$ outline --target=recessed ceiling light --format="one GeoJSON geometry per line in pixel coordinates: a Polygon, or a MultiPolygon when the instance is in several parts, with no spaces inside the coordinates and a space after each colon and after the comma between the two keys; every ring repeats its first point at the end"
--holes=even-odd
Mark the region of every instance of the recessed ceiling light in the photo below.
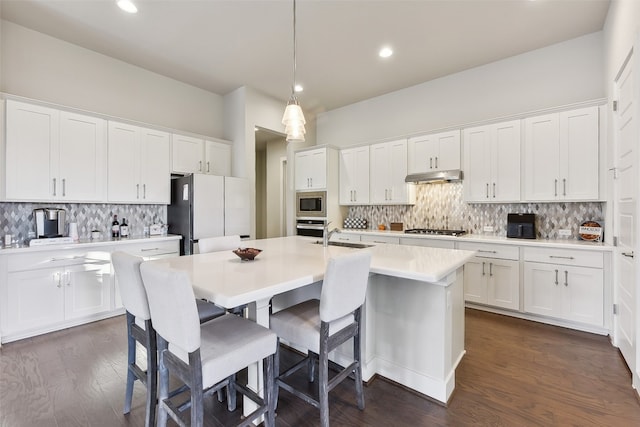
{"type": "Polygon", "coordinates": [[[123,10],[129,13],[137,13],[137,8],[134,3],[130,0],[117,0],[117,5],[123,10]]]}
{"type": "Polygon", "coordinates": [[[302,92],[304,90],[302,85],[298,84],[297,83],[294,87],[294,91],[297,92],[302,92]]]}
{"type": "Polygon", "coordinates": [[[379,56],[382,58],[387,58],[393,55],[393,50],[389,47],[382,47],[379,52],[379,56]]]}

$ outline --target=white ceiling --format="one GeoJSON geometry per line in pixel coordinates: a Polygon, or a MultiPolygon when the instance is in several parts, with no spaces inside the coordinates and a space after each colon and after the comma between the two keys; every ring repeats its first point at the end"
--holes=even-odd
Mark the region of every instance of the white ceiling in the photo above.
{"type": "MultiPolygon", "coordinates": [[[[298,97],[305,110],[319,112],[336,108],[579,36],[602,30],[610,0],[297,0],[298,80],[306,88],[298,97]],[[383,44],[391,46],[396,54],[383,61],[376,53],[383,44]]],[[[122,12],[113,0],[0,0],[1,18],[224,96],[241,86],[249,86],[285,102],[289,98],[292,80],[292,0],[134,0],[140,11],[133,16],[122,12]]]]}

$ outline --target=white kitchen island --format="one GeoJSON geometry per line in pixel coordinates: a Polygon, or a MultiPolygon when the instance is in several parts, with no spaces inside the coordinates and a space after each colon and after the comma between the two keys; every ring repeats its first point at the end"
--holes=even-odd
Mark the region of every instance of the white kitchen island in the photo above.
{"type": "MultiPolygon", "coordinates": [[[[357,250],[367,250],[372,252],[371,272],[364,315],[363,352],[363,376],[366,382],[379,374],[446,404],[455,387],[455,370],[464,354],[464,315],[463,276],[464,264],[474,255],[473,251],[394,245],[378,245],[363,249],[357,249],[335,246],[323,247],[308,238],[294,236],[243,242],[246,246],[264,250],[254,261],[242,261],[231,252],[203,254],[151,261],[189,272],[196,295],[228,308],[249,304],[249,316],[260,324],[268,326],[270,300],[276,296],[275,311],[288,301],[292,303],[302,295],[313,295],[317,296],[327,261],[331,257],[357,250]]],[[[350,358],[350,346],[342,346],[332,357],[339,363],[350,358]]],[[[257,382],[260,377],[256,370],[249,375],[257,382]]]]}

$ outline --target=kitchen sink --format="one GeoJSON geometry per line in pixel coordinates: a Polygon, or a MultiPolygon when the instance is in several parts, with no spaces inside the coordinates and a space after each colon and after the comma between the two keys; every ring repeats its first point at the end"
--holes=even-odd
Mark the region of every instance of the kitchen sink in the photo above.
{"type": "MultiPolygon", "coordinates": [[[[336,246],[352,248],[357,248],[359,249],[366,248],[374,246],[369,244],[350,242],[342,242],[330,241],[328,244],[331,246],[336,246]]],[[[317,244],[322,245],[322,241],[319,240],[312,243],[317,244]]]]}

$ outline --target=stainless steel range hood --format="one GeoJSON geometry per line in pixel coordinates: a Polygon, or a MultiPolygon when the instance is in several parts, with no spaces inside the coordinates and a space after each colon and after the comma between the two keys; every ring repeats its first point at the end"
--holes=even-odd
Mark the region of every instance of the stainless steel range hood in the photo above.
{"type": "Polygon", "coordinates": [[[447,170],[443,171],[428,172],[411,174],[406,175],[405,182],[410,183],[435,183],[444,182],[459,181],[463,179],[463,174],[461,170],[447,170]]]}

